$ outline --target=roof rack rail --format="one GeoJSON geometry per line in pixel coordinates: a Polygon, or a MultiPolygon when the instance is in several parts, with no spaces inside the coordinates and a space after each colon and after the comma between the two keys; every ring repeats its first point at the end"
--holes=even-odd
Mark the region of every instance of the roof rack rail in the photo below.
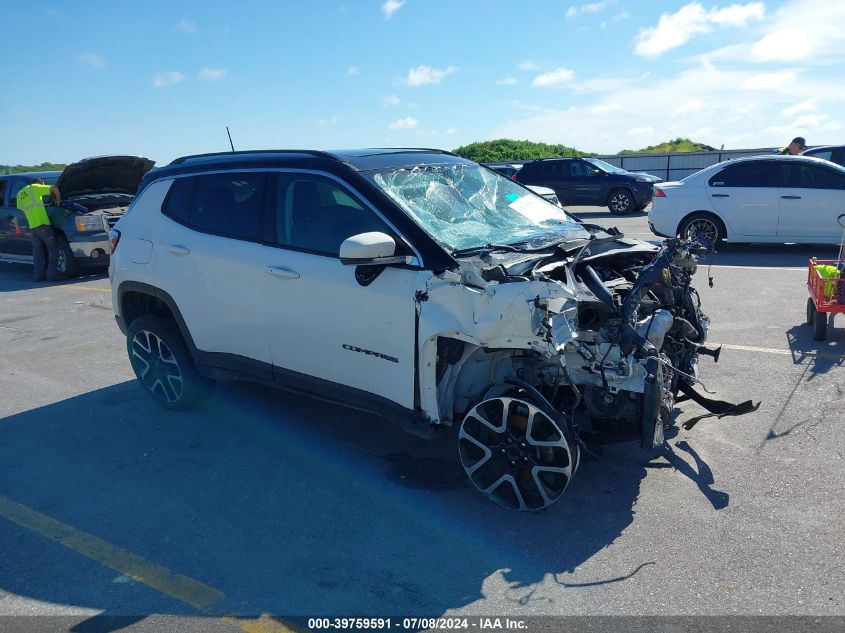
{"type": "Polygon", "coordinates": [[[294,149],[272,150],[264,149],[262,150],[245,150],[216,152],[199,154],[183,156],[175,159],[169,163],[172,165],[184,163],[191,160],[211,157],[238,156],[261,154],[308,154],[322,158],[337,159],[328,152],[313,150],[298,150],[294,149]]]}

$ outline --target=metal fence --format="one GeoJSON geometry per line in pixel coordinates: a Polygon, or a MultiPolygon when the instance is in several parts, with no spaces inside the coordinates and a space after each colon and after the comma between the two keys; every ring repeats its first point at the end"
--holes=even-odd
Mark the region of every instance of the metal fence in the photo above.
{"type": "Polygon", "coordinates": [[[704,168],[732,158],[766,154],[772,154],[777,148],[760,148],[756,149],[745,149],[681,153],[670,153],[656,154],[646,153],[596,156],[611,164],[633,172],[645,172],[660,177],[667,181],[679,180],[704,168]]]}

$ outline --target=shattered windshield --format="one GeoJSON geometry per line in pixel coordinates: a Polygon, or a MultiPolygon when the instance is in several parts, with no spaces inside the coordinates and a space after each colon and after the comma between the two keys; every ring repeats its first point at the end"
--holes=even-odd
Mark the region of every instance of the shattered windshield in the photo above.
{"type": "Polygon", "coordinates": [[[529,248],[578,239],[589,239],[589,233],[560,208],[503,176],[476,164],[454,163],[438,165],[423,165],[410,168],[389,168],[371,171],[364,174],[389,196],[442,245],[452,251],[469,250],[492,244],[524,244],[529,248]]]}

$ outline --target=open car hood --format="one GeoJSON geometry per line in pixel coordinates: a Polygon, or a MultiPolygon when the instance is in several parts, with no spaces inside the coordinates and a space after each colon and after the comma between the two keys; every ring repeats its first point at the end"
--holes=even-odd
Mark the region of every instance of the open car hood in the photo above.
{"type": "Polygon", "coordinates": [[[113,193],[134,195],[137,191],[144,174],[152,168],[155,163],[147,158],[131,156],[105,156],[86,159],[67,166],[62,173],[56,184],[64,199],[87,195],[113,193]]]}

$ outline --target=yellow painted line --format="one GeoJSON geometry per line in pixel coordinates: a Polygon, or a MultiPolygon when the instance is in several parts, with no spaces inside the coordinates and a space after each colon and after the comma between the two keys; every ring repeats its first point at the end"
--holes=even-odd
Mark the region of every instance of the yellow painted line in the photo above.
{"type": "Polygon", "coordinates": [[[280,621],[267,614],[262,614],[259,618],[255,619],[240,620],[233,616],[224,616],[223,619],[228,622],[237,623],[245,633],[295,633],[294,629],[290,628],[280,621]]]}
{"type": "Polygon", "coordinates": [[[115,570],[162,593],[206,613],[225,596],[223,592],[183,575],[175,573],[164,567],[75,528],[0,495],[0,516],[20,526],[35,532],[80,554],[115,570]]]}
{"type": "MultiPolygon", "coordinates": [[[[812,350],[795,350],[749,346],[729,344],[720,344],[724,349],[762,353],[774,354],[792,356],[809,356],[828,359],[839,360],[845,359],[845,353],[841,354],[819,352],[812,350]]],[[[718,347],[719,344],[710,344],[718,347]]]]}
{"type": "MultiPolygon", "coordinates": [[[[0,516],[22,527],[37,533],[73,551],[110,568],[204,613],[208,613],[226,597],[223,592],[192,578],[179,574],[101,539],[0,495],[0,516]]],[[[295,629],[291,628],[275,617],[264,613],[258,618],[239,618],[231,615],[223,616],[223,620],[237,625],[245,633],[296,633],[295,629]]]]}

